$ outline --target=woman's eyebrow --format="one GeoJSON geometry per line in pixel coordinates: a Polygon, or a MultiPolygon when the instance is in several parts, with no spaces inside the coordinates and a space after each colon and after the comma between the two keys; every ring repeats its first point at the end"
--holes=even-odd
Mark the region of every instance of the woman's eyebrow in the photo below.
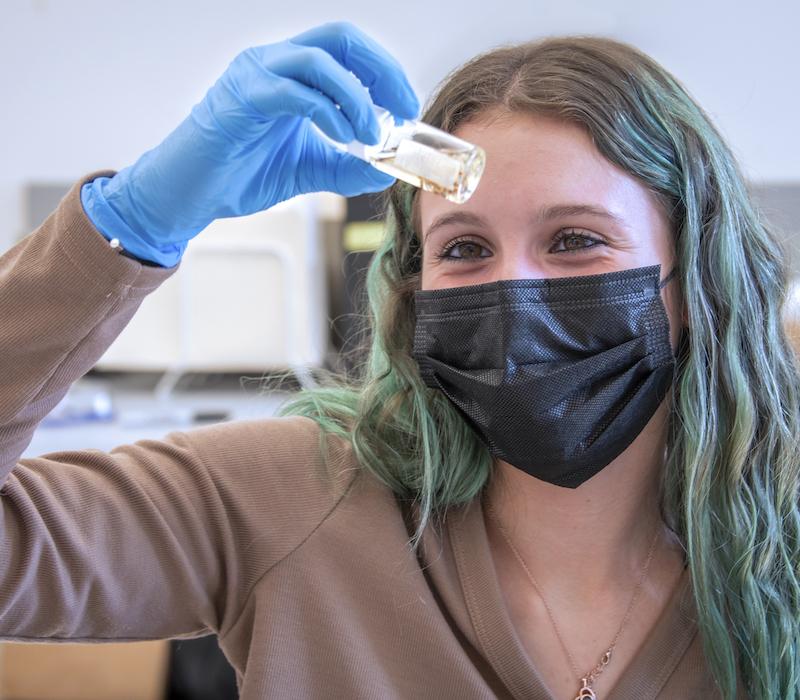
{"type": "Polygon", "coordinates": [[[550,220],[567,216],[574,216],[582,214],[587,214],[606,218],[621,226],[626,227],[626,222],[621,217],[602,207],[591,205],[575,203],[562,203],[544,207],[539,211],[538,218],[539,223],[545,222],[550,220]]]}
{"type": "MultiPolygon", "coordinates": [[[[606,209],[598,206],[575,203],[561,203],[541,208],[538,214],[536,222],[541,223],[562,217],[586,214],[605,218],[623,227],[627,227],[626,223],[622,218],[606,209]]],[[[480,215],[472,212],[454,211],[441,215],[434,220],[424,235],[423,241],[436,230],[446,225],[459,224],[488,227],[488,221],[480,215]]]]}
{"type": "Polygon", "coordinates": [[[458,211],[453,211],[439,216],[433,221],[423,237],[423,242],[427,239],[429,235],[439,228],[447,225],[456,224],[464,224],[476,226],[488,226],[486,219],[478,214],[470,212],[458,211]]]}

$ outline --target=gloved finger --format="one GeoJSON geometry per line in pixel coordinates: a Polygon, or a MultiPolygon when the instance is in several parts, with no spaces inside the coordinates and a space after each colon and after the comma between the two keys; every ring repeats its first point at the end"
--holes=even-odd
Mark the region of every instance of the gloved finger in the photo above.
{"type": "Polygon", "coordinates": [[[266,47],[264,58],[267,68],[272,72],[299,82],[320,91],[338,105],[352,126],[358,140],[370,144],[378,143],[380,135],[380,128],[370,99],[359,80],[325,51],[316,47],[301,46],[288,53],[284,51],[272,57],[270,47],[266,47]]]}
{"type": "Polygon", "coordinates": [[[257,88],[248,97],[252,105],[258,110],[271,118],[281,115],[288,116],[308,117],[327,135],[340,143],[349,143],[356,138],[351,124],[331,100],[315,89],[288,78],[279,78],[275,81],[259,82],[257,88]]]}
{"type": "Polygon", "coordinates": [[[345,152],[339,151],[316,136],[309,134],[305,144],[305,152],[300,161],[311,165],[298,170],[296,186],[298,193],[322,191],[329,191],[348,196],[380,191],[393,184],[394,178],[378,170],[367,163],[345,152]]]}
{"type": "Polygon", "coordinates": [[[345,196],[353,196],[385,190],[395,182],[395,178],[375,168],[371,165],[347,153],[338,153],[333,156],[337,161],[335,168],[336,186],[338,192],[345,196]]]}
{"type": "Polygon", "coordinates": [[[347,69],[353,72],[362,83],[368,87],[374,101],[400,117],[412,119],[419,114],[419,102],[399,62],[374,40],[349,22],[333,22],[311,29],[291,39],[291,43],[317,47],[325,50],[347,69]]]}

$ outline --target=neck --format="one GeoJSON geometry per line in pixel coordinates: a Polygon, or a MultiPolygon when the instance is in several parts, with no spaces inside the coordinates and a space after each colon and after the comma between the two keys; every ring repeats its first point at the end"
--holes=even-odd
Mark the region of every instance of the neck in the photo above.
{"type": "Polygon", "coordinates": [[[656,548],[650,569],[655,568],[658,555],[668,549],[675,559],[679,546],[661,519],[659,507],[659,491],[665,442],[666,410],[663,404],[642,432],[626,451],[597,474],[576,489],[559,487],[537,479],[505,462],[499,460],[486,496],[494,518],[488,518],[488,526],[492,540],[492,528],[501,529],[516,548],[541,589],[565,600],[583,599],[599,602],[611,591],[629,590],[631,580],[637,580],[656,535],[656,548]]]}

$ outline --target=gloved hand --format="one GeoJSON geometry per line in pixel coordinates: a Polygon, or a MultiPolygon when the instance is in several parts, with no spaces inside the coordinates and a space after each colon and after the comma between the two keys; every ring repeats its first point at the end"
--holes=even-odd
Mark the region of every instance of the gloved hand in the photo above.
{"type": "Polygon", "coordinates": [[[349,196],[385,189],[395,180],[358,159],[333,147],[312,127],[312,122],[334,140],[345,143],[355,139],[371,145],[378,141],[379,129],[371,101],[404,118],[415,118],[420,106],[399,64],[373,40],[349,23],[330,23],[279,43],[248,49],[239,54],[192,112],[162,143],[111,178],[99,178],[82,186],[81,197],[87,215],[106,239],[118,238],[123,248],[137,257],[169,267],[177,264],[189,240],[217,218],[255,213],[301,193],[331,191],[349,196]]]}

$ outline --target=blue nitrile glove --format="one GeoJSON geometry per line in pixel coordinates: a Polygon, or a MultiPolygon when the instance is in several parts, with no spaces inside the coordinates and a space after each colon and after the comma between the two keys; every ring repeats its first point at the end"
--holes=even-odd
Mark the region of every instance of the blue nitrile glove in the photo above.
{"type": "Polygon", "coordinates": [[[102,177],[84,185],[80,194],[86,213],[106,239],[118,238],[124,249],[142,259],[170,267],[178,263],[189,240],[217,218],[255,213],[301,193],[331,191],[349,196],[385,189],[395,180],[362,161],[331,146],[312,126],[312,121],[329,137],[344,144],[355,139],[371,145],[377,142],[380,132],[370,99],[403,118],[415,118],[420,105],[399,64],[371,38],[349,23],[331,23],[309,30],[287,41],[245,50],[239,54],[192,112],[162,143],[111,178],[102,177]]]}

